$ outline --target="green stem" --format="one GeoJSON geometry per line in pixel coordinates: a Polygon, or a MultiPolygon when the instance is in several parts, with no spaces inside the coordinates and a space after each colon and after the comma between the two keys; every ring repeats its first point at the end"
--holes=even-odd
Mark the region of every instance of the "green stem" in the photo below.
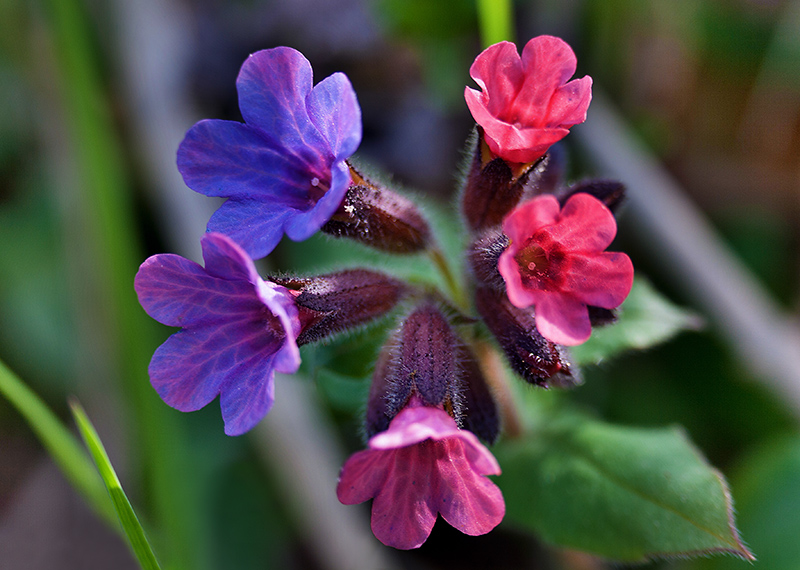
{"type": "Polygon", "coordinates": [[[463,309],[467,306],[466,296],[458,281],[455,277],[441,250],[438,246],[434,246],[428,249],[428,251],[430,257],[440,274],[443,278],[455,304],[463,309]]]}
{"type": "Polygon", "coordinates": [[[477,0],[478,16],[481,37],[483,46],[487,47],[493,44],[503,41],[514,41],[512,0],[477,0]]]}

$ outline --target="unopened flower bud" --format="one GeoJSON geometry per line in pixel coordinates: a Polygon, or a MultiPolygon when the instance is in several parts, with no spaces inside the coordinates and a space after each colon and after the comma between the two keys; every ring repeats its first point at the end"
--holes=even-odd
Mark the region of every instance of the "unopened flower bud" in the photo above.
{"type": "Polygon", "coordinates": [[[463,373],[463,411],[460,426],[474,433],[482,440],[490,444],[494,443],[499,434],[500,426],[500,420],[497,405],[475,357],[470,349],[465,346],[460,360],[463,373]]]}
{"type": "Polygon", "coordinates": [[[498,269],[498,261],[500,256],[509,244],[509,240],[499,226],[488,230],[470,245],[467,251],[467,258],[475,280],[479,286],[487,286],[497,290],[505,291],[505,283],[498,269]]]}
{"type": "Polygon", "coordinates": [[[299,345],[311,343],[345,330],[352,329],[382,316],[391,311],[408,290],[408,286],[403,282],[380,272],[363,269],[352,269],[336,273],[309,278],[274,278],[273,281],[290,289],[296,296],[295,301],[304,322],[303,330],[297,340],[299,345]]]}
{"type": "Polygon", "coordinates": [[[597,179],[593,179],[580,182],[566,188],[559,192],[557,196],[562,207],[566,204],[567,200],[574,195],[580,193],[586,193],[600,200],[612,213],[616,213],[616,210],[623,201],[625,196],[625,186],[620,182],[615,180],[597,179]]]}
{"type": "Polygon", "coordinates": [[[552,191],[560,179],[561,165],[560,159],[554,169],[550,170],[551,159],[547,154],[533,163],[525,164],[510,163],[492,155],[482,137],[482,129],[478,127],[478,138],[465,185],[461,201],[463,212],[470,230],[476,232],[499,225],[505,217],[520,201],[523,196],[531,196],[552,191]]]}
{"type": "Polygon", "coordinates": [[[472,353],[455,332],[446,318],[434,303],[426,303],[419,306],[405,318],[400,327],[390,338],[378,359],[369,396],[367,414],[367,434],[371,436],[386,429],[391,421],[408,403],[412,397],[418,398],[423,405],[445,409],[454,418],[459,426],[468,428],[487,441],[493,441],[497,436],[499,421],[493,399],[472,353]]]}
{"type": "Polygon", "coordinates": [[[411,200],[375,183],[368,181],[350,165],[350,171],[352,182],[339,208],[329,221],[322,226],[322,231],[330,235],[354,239],[377,249],[393,253],[412,253],[426,249],[429,244],[431,234],[429,226],[419,209],[411,200]]]}
{"type": "Polygon", "coordinates": [[[588,305],[587,308],[590,322],[593,327],[602,326],[616,322],[617,318],[616,310],[612,309],[608,309],[596,306],[588,305]]]}
{"type": "Polygon", "coordinates": [[[504,352],[512,369],[528,382],[544,387],[552,386],[562,388],[572,387],[582,382],[577,369],[572,367],[568,360],[566,349],[547,340],[537,330],[533,312],[529,309],[520,309],[511,304],[506,294],[487,287],[479,287],[475,293],[476,308],[504,352]]]}

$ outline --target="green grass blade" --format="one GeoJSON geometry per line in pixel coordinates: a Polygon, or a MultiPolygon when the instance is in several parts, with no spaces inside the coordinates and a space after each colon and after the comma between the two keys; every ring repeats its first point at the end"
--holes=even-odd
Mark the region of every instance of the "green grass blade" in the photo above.
{"type": "Polygon", "coordinates": [[[123,529],[133,551],[141,566],[145,570],[161,570],[152,548],[111,464],[110,460],[98,435],[83,409],[76,400],[71,400],[70,405],[75,421],[95,463],[115,508],[123,529]]]}
{"type": "Polygon", "coordinates": [[[0,360],[0,391],[24,418],[63,473],[76,490],[81,493],[96,513],[113,527],[118,528],[117,518],[102,482],[85,451],[75,437],[59,419],[36,394],[0,360]]]}
{"type": "Polygon", "coordinates": [[[162,402],[148,381],[147,367],[154,350],[164,336],[163,328],[147,316],[139,305],[133,287],[134,274],[145,257],[135,222],[136,216],[123,146],[102,74],[101,58],[92,39],[95,35],[85,1],[79,0],[47,0],[42,3],[52,41],[54,62],[57,66],[57,85],[71,143],[68,148],[81,178],[76,199],[81,205],[80,215],[65,221],[78,227],[71,248],[75,257],[86,256],[81,263],[97,269],[85,277],[93,282],[86,290],[97,292],[90,301],[98,307],[95,327],[106,337],[123,389],[130,420],[129,430],[134,468],[139,470],[131,479],[143,483],[149,502],[140,507],[169,541],[169,551],[162,550],[166,565],[177,570],[208,570],[210,540],[202,534],[209,524],[196,480],[185,481],[179,474],[195,470],[181,417],[162,402]]]}
{"type": "Polygon", "coordinates": [[[514,41],[512,0],[477,0],[477,4],[481,39],[484,47],[503,41],[514,41]]]}

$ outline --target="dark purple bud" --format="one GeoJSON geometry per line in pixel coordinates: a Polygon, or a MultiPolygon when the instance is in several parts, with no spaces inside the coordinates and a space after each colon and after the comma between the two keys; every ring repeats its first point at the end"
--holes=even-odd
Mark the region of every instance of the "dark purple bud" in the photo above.
{"type": "Polygon", "coordinates": [[[588,193],[602,202],[614,213],[624,199],[625,193],[625,188],[622,183],[614,180],[596,179],[579,182],[572,185],[558,193],[559,202],[562,207],[571,196],[578,193],[588,193]]]}
{"type": "Polygon", "coordinates": [[[363,269],[352,269],[336,273],[310,278],[274,278],[273,281],[290,289],[296,294],[295,303],[299,310],[302,327],[301,332],[297,339],[298,345],[311,343],[345,330],[352,329],[382,316],[392,310],[408,290],[408,284],[380,272],[363,269]]]}
{"type": "Polygon", "coordinates": [[[395,351],[397,344],[397,337],[400,331],[396,331],[385,344],[377,360],[371,383],[366,412],[366,432],[368,437],[387,430],[390,422],[409,399],[411,394],[411,386],[399,386],[393,383],[392,368],[396,359],[395,351]]]}
{"type": "Polygon", "coordinates": [[[509,239],[498,226],[486,231],[470,245],[467,251],[468,262],[476,282],[481,286],[487,286],[500,291],[505,291],[505,283],[498,269],[498,259],[509,244],[509,239]]]}
{"type": "Polygon", "coordinates": [[[517,205],[524,194],[532,196],[545,192],[551,192],[560,178],[560,166],[551,172],[549,168],[550,159],[548,154],[531,164],[514,164],[493,156],[483,140],[482,131],[479,126],[474,150],[461,200],[462,210],[470,230],[476,232],[499,225],[510,211],[517,205]]]}
{"type": "Polygon", "coordinates": [[[412,396],[420,398],[425,405],[442,408],[455,418],[458,425],[469,429],[487,441],[494,441],[500,428],[496,407],[473,354],[452,328],[448,320],[435,303],[427,302],[412,311],[388,340],[377,362],[367,407],[367,434],[371,436],[386,429],[390,421],[408,402],[412,396]]]}
{"type": "Polygon", "coordinates": [[[474,355],[468,347],[464,346],[460,362],[462,367],[463,379],[462,401],[463,409],[459,426],[472,432],[484,441],[490,444],[494,443],[499,433],[500,423],[499,415],[496,403],[474,355]]]}
{"type": "MultiPolygon", "coordinates": [[[[436,306],[427,303],[413,311],[405,320],[402,326],[397,345],[397,363],[393,371],[395,384],[406,386],[412,386],[426,404],[432,406],[444,405],[446,400],[453,400],[458,394],[457,386],[460,373],[455,348],[460,342],[451,328],[449,323],[436,306]]],[[[458,407],[457,403],[451,402],[452,407],[458,407]]]]}
{"type": "Polygon", "coordinates": [[[613,309],[609,309],[588,305],[587,307],[590,321],[592,326],[602,326],[616,322],[617,318],[616,311],[613,309]]]}
{"type": "Polygon", "coordinates": [[[384,187],[367,180],[350,165],[350,170],[352,182],[339,208],[330,220],[322,226],[321,230],[330,235],[350,238],[380,250],[395,253],[412,253],[427,249],[431,234],[429,226],[416,205],[411,200],[384,187]]]}
{"type": "Polygon", "coordinates": [[[566,349],[547,340],[537,331],[532,310],[518,308],[511,304],[504,292],[480,286],[475,293],[476,308],[504,352],[513,370],[529,382],[544,387],[554,387],[565,388],[577,385],[582,382],[577,369],[572,367],[568,360],[566,349]]]}

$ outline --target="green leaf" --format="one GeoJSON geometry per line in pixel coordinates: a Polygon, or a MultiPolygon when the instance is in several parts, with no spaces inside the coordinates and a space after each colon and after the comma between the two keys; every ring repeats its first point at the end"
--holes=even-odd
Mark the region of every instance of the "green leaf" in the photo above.
{"type": "Polygon", "coordinates": [[[73,435],[39,397],[2,362],[0,362],[0,391],[25,419],[73,487],[82,494],[94,511],[113,526],[117,528],[117,518],[103,488],[103,484],[85,451],[73,435]]]}
{"type": "Polygon", "coordinates": [[[582,365],[599,363],[628,350],[648,348],[666,341],[684,330],[697,330],[702,327],[702,321],[696,314],[676,306],[656,291],[646,279],[636,276],[630,294],[619,310],[619,318],[614,324],[595,328],[589,340],[585,343],[571,349],[575,361],[582,365]]]}
{"type": "MultiPolygon", "coordinates": [[[[746,534],[749,543],[759,555],[758,567],[774,570],[797,570],[800,559],[800,518],[797,514],[800,510],[800,435],[792,434],[763,444],[747,456],[731,478],[732,488],[737,491],[737,512],[741,528],[746,534]]],[[[736,560],[720,560],[700,561],[696,566],[705,570],[745,570],[749,566],[736,560]]]]}
{"type": "Polygon", "coordinates": [[[504,470],[498,482],[505,496],[508,520],[533,531],[544,540],[559,546],[586,551],[606,558],[629,562],[643,561],[656,557],[728,552],[749,560],[754,558],[740,540],[733,521],[731,500],[723,477],[709,465],[678,428],[638,429],[610,425],[562,410],[559,416],[523,438],[503,443],[494,450],[504,470]]]}
{"type": "Polygon", "coordinates": [[[93,426],[78,402],[74,400],[69,403],[75,420],[83,438],[93,458],[113,503],[125,533],[132,549],[141,567],[145,570],[161,570],[156,557],[140,523],[124,491],[100,439],[93,426]]]}

